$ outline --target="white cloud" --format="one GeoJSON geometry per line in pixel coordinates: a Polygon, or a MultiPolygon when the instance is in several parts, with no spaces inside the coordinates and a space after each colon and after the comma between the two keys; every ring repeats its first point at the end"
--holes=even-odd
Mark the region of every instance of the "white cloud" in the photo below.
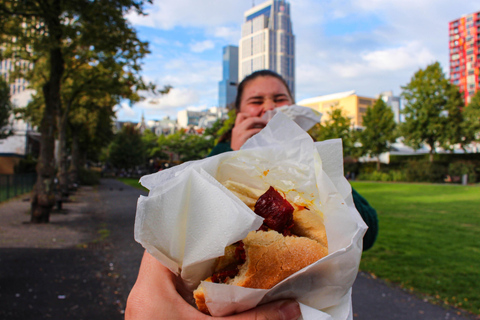
{"type": "MultiPolygon", "coordinates": [[[[400,87],[407,83],[415,71],[434,61],[440,61],[444,71],[448,72],[448,22],[479,10],[477,1],[465,0],[407,0],[403,1],[383,0],[341,0],[329,1],[307,0],[290,0],[296,51],[296,100],[355,89],[361,95],[374,96],[383,90],[393,90],[395,95],[400,93],[400,87]]],[[[153,112],[165,111],[173,114],[177,109],[189,107],[204,109],[217,104],[218,95],[218,83],[221,79],[222,57],[220,47],[229,44],[238,45],[245,10],[251,8],[251,1],[225,0],[178,0],[174,1],[155,1],[148,11],[148,17],[129,16],[130,21],[136,26],[149,26],[158,29],[158,36],[147,39],[152,42],[152,53],[144,70],[145,75],[161,86],[169,84],[175,88],[170,95],[161,98],[159,108],[144,109],[153,112]]]]}
{"type": "Polygon", "coordinates": [[[215,46],[214,42],[210,40],[206,40],[204,41],[194,42],[190,44],[190,48],[192,52],[199,53],[203,52],[210,49],[213,49],[215,46]]]}
{"type": "Polygon", "coordinates": [[[145,11],[149,14],[144,17],[131,13],[126,17],[135,25],[140,25],[158,28],[165,30],[170,30],[178,26],[185,27],[190,27],[203,28],[215,26],[220,26],[231,23],[241,23],[244,11],[249,8],[249,4],[244,1],[230,0],[178,0],[174,1],[158,1],[145,11]]]}

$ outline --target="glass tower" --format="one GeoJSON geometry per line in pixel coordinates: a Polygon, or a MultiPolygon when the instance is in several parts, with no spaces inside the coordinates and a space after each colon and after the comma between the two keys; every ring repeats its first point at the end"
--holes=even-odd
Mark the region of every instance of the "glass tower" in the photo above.
{"type": "Polygon", "coordinates": [[[269,0],[244,12],[245,21],[242,27],[242,36],[239,46],[239,81],[256,70],[268,69],[276,72],[282,76],[287,82],[293,96],[295,95],[295,71],[294,59],[295,61],[294,38],[290,14],[290,4],[284,0],[269,0]]]}
{"type": "Polygon", "coordinates": [[[238,74],[238,47],[229,45],[223,48],[223,54],[222,79],[219,83],[219,100],[218,105],[220,108],[224,108],[232,104],[235,100],[237,90],[238,74]]]}

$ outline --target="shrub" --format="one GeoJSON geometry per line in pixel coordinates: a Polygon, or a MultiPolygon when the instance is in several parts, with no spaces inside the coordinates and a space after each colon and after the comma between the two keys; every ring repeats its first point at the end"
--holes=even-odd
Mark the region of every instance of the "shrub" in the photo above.
{"type": "Polygon", "coordinates": [[[445,164],[437,162],[430,162],[427,160],[411,160],[406,163],[405,170],[406,180],[410,182],[444,182],[445,178],[447,174],[447,167],[445,164]]]}
{"type": "Polygon", "coordinates": [[[100,177],[101,175],[99,171],[89,169],[81,168],[79,171],[78,175],[80,184],[89,186],[98,185],[100,182],[100,177]]]}
{"type": "Polygon", "coordinates": [[[461,177],[462,175],[467,174],[468,176],[468,182],[471,183],[475,183],[477,180],[477,174],[476,169],[478,166],[472,161],[458,161],[456,162],[450,163],[448,167],[448,174],[453,177],[453,176],[457,176],[461,177]]]}
{"type": "Polygon", "coordinates": [[[37,160],[34,159],[30,156],[28,156],[24,159],[22,159],[15,165],[14,170],[15,173],[32,173],[36,172],[36,170],[37,160]]]}
{"type": "Polygon", "coordinates": [[[381,171],[372,171],[368,170],[368,172],[363,172],[358,176],[358,180],[373,181],[381,181],[386,182],[391,181],[398,182],[402,181],[406,181],[406,177],[404,172],[401,170],[391,170],[383,172],[381,171]]]}

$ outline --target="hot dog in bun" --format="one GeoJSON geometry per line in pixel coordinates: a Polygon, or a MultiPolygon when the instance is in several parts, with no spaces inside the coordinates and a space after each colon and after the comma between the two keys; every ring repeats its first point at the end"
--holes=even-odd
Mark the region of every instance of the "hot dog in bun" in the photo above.
{"type": "MultiPolygon", "coordinates": [[[[328,252],[328,243],[324,223],[321,214],[303,206],[292,204],[278,191],[274,187],[270,187],[266,192],[248,187],[237,182],[227,181],[224,185],[238,197],[257,214],[264,218],[263,224],[259,230],[250,232],[245,239],[227,247],[225,251],[225,255],[217,259],[213,274],[206,281],[252,288],[269,289],[296,272],[326,256],[328,252]]],[[[193,292],[197,308],[204,313],[209,314],[205,301],[205,293],[201,285],[193,292]]]]}

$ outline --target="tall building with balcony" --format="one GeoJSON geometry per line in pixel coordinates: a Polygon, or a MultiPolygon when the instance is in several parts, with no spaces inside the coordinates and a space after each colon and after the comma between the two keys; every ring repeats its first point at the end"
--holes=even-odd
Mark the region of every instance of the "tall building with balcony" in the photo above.
{"type": "Polygon", "coordinates": [[[223,48],[222,80],[219,83],[219,102],[218,106],[221,108],[225,108],[230,105],[235,101],[237,89],[238,75],[238,47],[230,45],[223,48]]]}
{"type": "Polygon", "coordinates": [[[295,39],[293,33],[290,15],[290,4],[284,0],[269,0],[248,10],[244,14],[245,21],[242,27],[242,36],[239,45],[239,81],[255,71],[263,69],[268,69],[276,72],[282,76],[286,81],[293,95],[295,95],[295,39]]]}
{"type": "Polygon", "coordinates": [[[464,98],[466,105],[470,102],[474,94],[480,87],[480,11],[478,12],[465,15],[460,18],[449,23],[449,41],[450,63],[450,82],[457,85],[464,98]]]}

